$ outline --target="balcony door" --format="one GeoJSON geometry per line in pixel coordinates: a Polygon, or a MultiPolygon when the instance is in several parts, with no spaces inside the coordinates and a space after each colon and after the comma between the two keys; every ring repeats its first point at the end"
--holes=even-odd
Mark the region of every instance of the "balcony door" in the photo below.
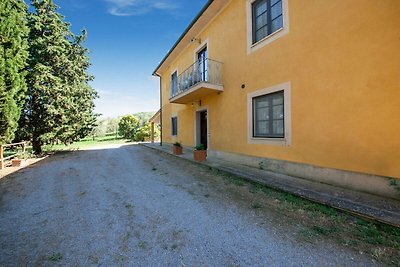
{"type": "Polygon", "coordinates": [[[207,62],[208,56],[207,46],[201,50],[197,53],[198,69],[199,81],[208,81],[208,66],[207,62]]]}

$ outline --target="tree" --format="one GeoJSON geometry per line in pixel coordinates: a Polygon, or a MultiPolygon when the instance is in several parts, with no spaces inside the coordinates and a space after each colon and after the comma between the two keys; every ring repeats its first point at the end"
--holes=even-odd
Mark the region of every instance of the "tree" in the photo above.
{"type": "Polygon", "coordinates": [[[26,84],[25,83],[25,70],[28,54],[27,50],[28,46],[27,42],[28,28],[26,24],[27,7],[23,0],[1,0],[0,3],[0,143],[5,143],[10,142],[14,139],[14,135],[18,125],[18,121],[20,117],[21,109],[25,99],[26,84]]]}
{"type": "Polygon", "coordinates": [[[91,133],[97,124],[97,119],[98,115],[93,114],[93,110],[95,106],[93,100],[98,97],[97,93],[88,83],[93,80],[93,76],[89,75],[87,71],[90,65],[88,54],[90,52],[83,45],[87,37],[85,29],[80,36],[73,36],[73,40],[71,43],[71,49],[69,52],[69,59],[71,64],[65,73],[63,73],[66,84],[70,86],[71,90],[70,96],[71,100],[71,105],[66,106],[63,111],[68,115],[68,119],[65,125],[65,121],[61,121],[55,132],[56,134],[55,138],[58,139],[67,144],[80,139],[91,133]]]}
{"type": "Polygon", "coordinates": [[[74,35],[70,30],[70,25],[64,21],[64,17],[57,12],[58,8],[51,0],[32,0],[34,12],[29,14],[28,21],[30,32],[28,40],[30,44],[29,51],[27,82],[27,98],[23,110],[23,115],[20,120],[20,126],[23,137],[32,140],[33,149],[36,154],[41,153],[41,146],[45,143],[61,142],[68,144],[81,138],[92,132],[96,121],[96,116],[93,112],[94,106],[93,100],[97,97],[97,93],[87,84],[94,78],[86,72],[90,64],[88,56],[88,51],[83,45],[87,34],[84,30],[81,35],[74,35]]]}
{"type": "Polygon", "coordinates": [[[105,132],[110,133],[115,133],[118,129],[118,125],[120,121],[120,118],[108,118],[106,119],[107,125],[107,131],[105,132]]]}
{"type": "Polygon", "coordinates": [[[140,122],[139,121],[135,116],[131,115],[127,115],[123,117],[122,117],[118,125],[119,129],[119,134],[123,136],[124,138],[132,140],[140,126],[140,122]]]}

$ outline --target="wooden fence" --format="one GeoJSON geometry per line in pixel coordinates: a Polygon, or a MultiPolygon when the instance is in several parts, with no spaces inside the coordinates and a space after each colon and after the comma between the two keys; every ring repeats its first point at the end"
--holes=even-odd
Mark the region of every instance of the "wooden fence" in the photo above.
{"type": "Polygon", "coordinates": [[[0,170],[4,168],[5,166],[5,161],[14,158],[17,154],[18,153],[14,153],[11,155],[4,157],[4,148],[21,146],[22,148],[22,153],[25,153],[27,144],[27,142],[19,142],[21,143],[17,143],[0,145],[0,170]]]}

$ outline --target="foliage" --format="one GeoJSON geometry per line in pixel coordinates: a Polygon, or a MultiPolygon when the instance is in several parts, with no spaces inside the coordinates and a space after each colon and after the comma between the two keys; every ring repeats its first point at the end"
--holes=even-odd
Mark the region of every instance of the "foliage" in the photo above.
{"type": "Polygon", "coordinates": [[[181,143],[177,141],[178,142],[174,142],[173,145],[179,147],[181,147],[181,143]]]}
{"type": "MultiPolygon", "coordinates": [[[[154,113],[152,112],[142,112],[115,118],[105,118],[98,120],[97,125],[93,132],[93,136],[104,136],[108,134],[114,133],[118,131],[118,134],[128,139],[135,141],[145,141],[149,139],[151,135],[151,125],[148,121],[154,113]]],[[[154,132],[154,136],[157,137],[160,135],[160,130],[155,126],[154,132]]]]}
{"type": "Polygon", "coordinates": [[[18,125],[18,121],[20,117],[21,110],[25,97],[26,86],[25,79],[26,72],[23,70],[26,66],[26,62],[28,55],[28,45],[27,41],[28,29],[26,23],[27,7],[23,0],[2,0],[0,3],[0,143],[9,143],[14,139],[14,135],[18,125]]]}
{"type": "MultiPolygon", "coordinates": [[[[87,137],[68,145],[60,144],[54,144],[44,145],[43,148],[44,153],[50,153],[64,151],[72,151],[90,147],[93,147],[105,145],[118,145],[125,144],[129,143],[129,140],[121,138],[120,137],[116,138],[115,135],[106,135],[108,136],[98,137],[87,137]]],[[[32,147],[27,147],[27,151],[32,151],[32,147]]]]}
{"type": "Polygon", "coordinates": [[[105,136],[108,134],[116,134],[118,130],[118,124],[120,120],[120,118],[103,118],[105,119],[100,119],[97,121],[97,125],[93,131],[92,134],[93,136],[97,136],[97,137],[101,136],[105,136]]]}
{"type": "Polygon", "coordinates": [[[394,188],[394,189],[400,193],[400,183],[395,179],[390,179],[389,181],[389,185],[394,188]]]}
{"type": "Polygon", "coordinates": [[[204,144],[200,144],[200,145],[195,146],[195,150],[206,150],[204,144]]]}
{"type": "Polygon", "coordinates": [[[51,0],[32,0],[33,12],[28,15],[28,24],[30,31],[28,41],[30,45],[29,52],[27,83],[27,96],[20,122],[20,139],[31,139],[35,154],[41,153],[42,145],[48,143],[60,143],[69,144],[80,139],[92,132],[96,122],[96,116],[93,112],[94,106],[93,100],[97,97],[97,92],[87,84],[94,78],[87,71],[90,65],[88,51],[83,45],[86,39],[86,32],[82,31],[82,35],[74,35],[70,30],[70,25],[64,21],[64,17],[57,12],[58,8],[51,0]]]}
{"type": "Polygon", "coordinates": [[[134,137],[134,141],[142,142],[148,140],[151,136],[151,125],[150,123],[146,123],[146,124],[140,127],[137,131],[134,137]]]}
{"type": "Polygon", "coordinates": [[[58,252],[59,253],[55,253],[49,257],[49,261],[56,262],[58,262],[62,260],[63,259],[63,255],[62,254],[58,252]]]}
{"type": "Polygon", "coordinates": [[[132,140],[135,136],[136,132],[139,130],[140,124],[139,119],[132,115],[127,115],[123,117],[122,117],[118,125],[118,130],[120,135],[127,139],[128,139],[132,140]]]}

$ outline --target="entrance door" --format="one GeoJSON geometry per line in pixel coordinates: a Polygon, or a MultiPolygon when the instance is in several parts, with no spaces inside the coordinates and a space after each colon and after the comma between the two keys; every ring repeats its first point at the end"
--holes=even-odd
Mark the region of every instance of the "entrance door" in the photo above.
{"type": "Polygon", "coordinates": [[[197,58],[199,66],[200,81],[208,81],[208,64],[207,60],[208,56],[207,47],[206,47],[197,53],[197,58]]]}
{"type": "Polygon", "coordinates": [[[207,111],[201,111],[200,114],[200,144],[203,144],[207,150],[208,144],[208,140],[207,117],[207,111]]]}

